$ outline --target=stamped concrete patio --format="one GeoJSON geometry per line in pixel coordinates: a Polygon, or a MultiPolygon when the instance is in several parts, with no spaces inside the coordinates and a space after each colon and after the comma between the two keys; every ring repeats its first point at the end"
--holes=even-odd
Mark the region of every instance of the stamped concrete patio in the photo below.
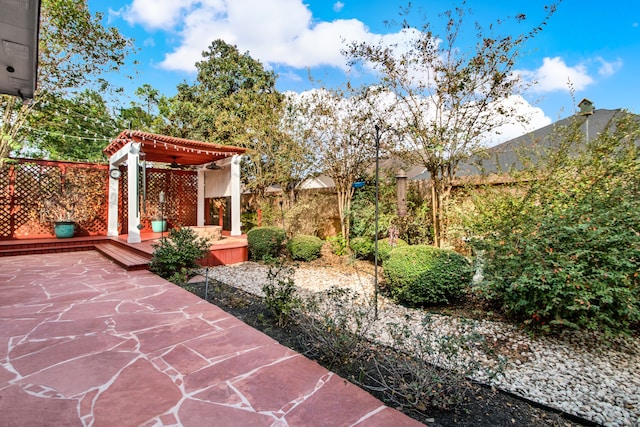
{"type": "Polygon", "coordinates": [[[4,426],[248,426],[409,426],[421,424],[386,406],[365,392],[216,307],[144,270],[127,272],[95,251],[6,257],[0,259],[0,423],[4,426]]]}

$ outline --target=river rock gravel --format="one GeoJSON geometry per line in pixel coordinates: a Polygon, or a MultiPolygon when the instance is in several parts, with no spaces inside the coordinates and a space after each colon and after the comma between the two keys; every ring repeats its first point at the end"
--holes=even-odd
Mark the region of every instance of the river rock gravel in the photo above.
{"type": "MultiPolygon", "coordinates": [[[[591,333],[566,332],[558,336],[531,336],[511,324],[495,321],[473,320],[473,326],[506,360],[506,364],[500,374],[491,378],[479,374],[478,378],[499,388],[605,426],[640,426],[640,339],[626,337],[604,340],[591,333]]],[[[309,267],[304,265],[295,269],[294,282],[302,293],[322,292],[332,287],[349,288],[371,301],[374,291],[374,274],[353,269],[343,271],[327,267],[309,267]]],[[[210,268],[208,277],[259,296],[263,296],[262,287],[267,281],[267,267],[254,261],[210,268]]],[[[378,297],[379,317],[373,335],[384,342],[384,326],[389,323],[414,322],[417,329],[425,313],[417,310],[402,307],[383,297],[378,297]]],[[[458,327],[459,318],[432,314],[429,333],[447,335],[458,327]]],[[[496,358],[479,354],[474,356],[484,364],[495,366],[496,358]]]]}

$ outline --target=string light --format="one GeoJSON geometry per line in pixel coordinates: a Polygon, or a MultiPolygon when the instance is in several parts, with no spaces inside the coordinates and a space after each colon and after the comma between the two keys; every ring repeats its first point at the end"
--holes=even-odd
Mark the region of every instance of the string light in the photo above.
{"type": "Polygon", "coordinates": [[[103,141],[107,142],[111,141],[111,137],[97,137],[97,134],[94,133],[95,137],[79,136],[73,135],[69,135],[59,132],[55,132],[32,128],[28,126],[24,126],[27,131],[36,133],[43,134],[50,136],[54,136],[61,137],[66,140],[67,138],[72,139],[82,140],[99,141],[103,141]]]}

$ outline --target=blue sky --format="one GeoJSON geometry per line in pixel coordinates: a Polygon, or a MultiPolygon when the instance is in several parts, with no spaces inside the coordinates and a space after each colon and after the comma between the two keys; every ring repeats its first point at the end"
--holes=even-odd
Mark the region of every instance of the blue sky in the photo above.
{"type": "MultiPolygon", "coordinates": [[[[146,82],[168,96],[175,94],[177,84],[183,81],[191,82],[195,76],[195,63],[212,40],[220,38],[249,53],[279,75],[277,85],[280,90],[305,91],[313,86],[308,79],[308,70],[328,86],[342,84],[347,69],[344,58],[340,53],[344,39],[372,41],[395,37],[398,27],[385,25],[384,21],[398,19],[401,6],[407,2],[394,0],[145,0],[88,0],[90,10],[104,12],[106,24],[118,27],[123,34],[134,39],[139,52],[135,55],[137,78],[125,84],[129,94],[146,82]]],[[[538,81],[524,96],[528,108],[536,111],[538,118],[532,126],[538,127],[571,114],[575,109],[569,90],[568,80],[574,86],[576,102],[589,97],[599,109],[625,108],[640,114],[640,0],[616,0],[607,2],[592,0],[564,0],[541,34],[526,46],[525,55],[516,66],[525,78],[538,81]]],[[[471,9],[470,22],[477,20],[486,26],[498,20],[520,13],[527,15],[526,25],[504,29],[521,30],[540,21],[544,6],[549,1],[533,0],[486,1],[468,0],[467,8],[471,9]]],[[[413,1],[436,23],[438,13],[453,7],[458,3],[451,0],[413,1]]]]}

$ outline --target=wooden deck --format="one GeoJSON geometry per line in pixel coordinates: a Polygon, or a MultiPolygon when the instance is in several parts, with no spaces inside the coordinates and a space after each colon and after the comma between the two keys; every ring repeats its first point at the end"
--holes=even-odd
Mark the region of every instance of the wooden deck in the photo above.
{"type": "MultiPolygon", "coordinates": [[[[135,244],[127,243],[127,235],[121,235],[117,237],[96,236],[67,238],[67,239],[48,238],[42,239],[27,239],[0,241],[0,257],[9,256],[80,251],[96,250],[122,267],[128,270],[147,269],[154,250],[153,245],[158,244],[162,236],[166,237],[168,233],[144,233],[141,237],[143,242],[135,244]]],[[[248,261],[248,246],[246,236],[230,236],[224,233],[221,240],[212,242],[209,254],[199,262],[202,266],[225,265],[248,261]]]]}

